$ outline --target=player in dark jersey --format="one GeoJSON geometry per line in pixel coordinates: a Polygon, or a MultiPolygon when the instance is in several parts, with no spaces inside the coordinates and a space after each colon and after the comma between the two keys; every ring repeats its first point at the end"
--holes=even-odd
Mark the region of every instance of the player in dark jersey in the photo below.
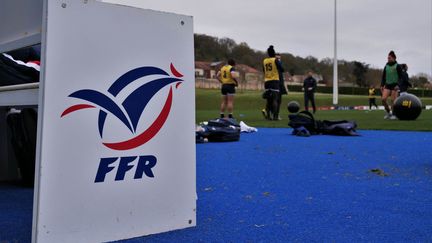
{"type": "Polygon", "coordinates": [[[273,120],[278,120],[279,116],[278,111],[278,100],[280,89],[279,84],[280,86],[280,78],[279,73],[284,72],[280,62],[276,57],[276,53],[272,45],[267,49],[268,57],[263,60],[264,79],[265,83],[264,84],[265,88],[266,108],[262,111],[266,119],[273,120]]]}

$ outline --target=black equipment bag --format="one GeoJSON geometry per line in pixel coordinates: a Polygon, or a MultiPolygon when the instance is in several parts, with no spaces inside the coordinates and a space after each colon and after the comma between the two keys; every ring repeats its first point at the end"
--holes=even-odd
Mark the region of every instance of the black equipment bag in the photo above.
{"type": "Polygon", "coordinates": [[[226,127],[233,126],[236,128],[240,129],[240,126],[235,119],[229,118],[227,119],[223,118],[219,118],[217,119],[213,119],[208,121],[207,126],[220,127],[226,127]]]}
{"type": "Polygon", "coordinates": [[[320,133],[328,135],[350,136],[358,136],[357,132],[356,131],[357,125],[355,121],[350,121],[344,120],[332,121],[325,120],[321,121],[318,121],[317,125],[320,133]]]}
{"type": "Polygon", "coordinates": [[[233,119],[224,119],[220,118],[222,119],[217,119],[209,120],[207,124],[203,126],[204,132],[198,132],[197,136],[200,136],[204,138],[207,138],[209,142],[222,142],[235,141],[239,141],[240,137],[240,125],[233,119]]]}
{"type": "Polygon", "coordinates": [[[203,131],[196,131],[196,143],[205,143],[205,139],[206,133],[203,131]]]}
{"type": "Polygon", "coordinates": [[[303,111],[297,114],[292,114],[288,116],[290,120],[288,124],[290,126],[294,129],[293,134],[299,135],[298,134],[302,135],[305,133],[301,133],[305,128],[311,135],[322,134],[328,135],[351,136],[358,136],[356,131],[357,125],[355,121],[340,120],[336,121],[331,121],[325,120],[321,121],[319,120],[315,120],[313,116],[309,111],[303,111]]]}
{"type": "Polygon", "coordinates": [[[234,128],[226,127],[208,127],[207,133],[207,137],[209,142],[222,142],[235,141],[239,141],[240,137],[240,131],[234,128]]]}
{"type": "Polygon", "coordinates": [[[37,123],[37,113],[34,109],[26,108],[22,109],[20,113],[12,113],[7,116],[7,122],[11,132],[11,142],[18,164],[23,184],[26,186],[33,186],[34,182],[35,164],[36,145],[37,123]]]}
{"type": "Polygon", "coordinates": [[[296,114],[290,114],[289,116],[289,120],[290,120],[288,124],[289,126],[295,129],[302,127],[306,128],[309,132],[311,134],[318,134],[317,124],[313,116],[310,112],[306,111],[302,111],[296,114]]]}

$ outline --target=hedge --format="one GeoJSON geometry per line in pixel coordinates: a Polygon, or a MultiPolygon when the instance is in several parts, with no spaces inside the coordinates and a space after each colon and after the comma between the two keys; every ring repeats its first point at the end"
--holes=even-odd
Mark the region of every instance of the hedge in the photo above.
{"type": "MultiPolygon", "coordinates": [[[[339,87],[339,94],[348,95],[368,95],[368,88],[360,87],[339,87]]],[[[415,95],[419,97],[432,97],[432,90],[418,89],[410,89],[408,92],[415,95]]],[[[316,92],[319,93],[326,93],[330,94],[333,93],[333,87],[323,86],[318,86],[316,92]]],[[[302,86],[294,85],[288,85],[288,90],[294,92],[303,92],[302,90],[302,86]]],[[[376,95],[381,95],[380,89],[376,89],[376,95]]]]}

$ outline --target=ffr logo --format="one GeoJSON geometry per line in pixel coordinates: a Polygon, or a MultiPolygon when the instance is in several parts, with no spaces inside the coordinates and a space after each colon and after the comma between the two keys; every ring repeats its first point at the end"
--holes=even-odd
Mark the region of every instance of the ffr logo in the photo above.
{"type": "Polygon", "coordinates": [[[103,134],[106,121],[108,115],[115,117],[131,132],[131,138],[121,141],[102,141],[103,145],[113,150],[123,151],[136,148],[150,141],[161,129],[167,120],[170,113],[173,101],[173,87],[178,88],[183,81],[180,78],[184,76],[176,70],[172,63],[169,68],[174,76],[173,78],[165,71],[157,67],[150,66],[140,67],[129,71],[118,78],[109,88],[107,93],[89,89],[84,89],[76,91],[70,94],[69,97],[77,99],[85,103],[73,105],[63,111],[61,115],[62,118],[74,112],[85,109],[97,109],[99,112],[97,123],[100,137],[103,139],[103,134]],[[137,128],[143,114],[147,105],[165,86],[171,86],[163,107],[159,114],[147,114],[147,119],[151,118],[155,118],[149,127],[138,134],[137,128]],[[154,76],[159,77],[142,85],[129,93],[124,100],[119,100],[119,94],[132,83],[146,76],[154,76]]]}
{"type": "Polygon", "coordinates": [[[156,165],[157,161],[156,157],[152,155],[146,156],[139,156],[119,157],[102,158],[100,161],[95,180],[95,183],[104,182],[106,175],[116,168],[117,168],[116,176],[115,177],[115,181],[119,181],[124,180],[126,173],[134,167],[135,167],[134,179],[142,179],[144,174],[148,177],[154,178],[152,168],[156,165]],[[136,164],[132,163],[136,161],[138,162],[136,164]],[[116,165],[113,164],[116,163],[116,165]]]}
{"type": "MultiPolygon", "coordinates": [[[[103,145],[112,150],[123,151],[130,150],[143,145],[155,137],[162,128],[169,117],[173,101],[173,89],[178,89],[183,80],[181,79],[183,75],[177,71],[172,62],[170,66],[171,75],[162,69],[152,66],[147,66],[136,68],[127,72],[114,81],[112,85],[108,88],[107,92],[101,92],[97,90],[85,89],[79,90],[70,94],[69,97],[77,99],[80,103],[69,107],[62,112],[61,118],[80,110],[89,109],[94,109],[98,110],[98,115],[97,126],[103,145]],[[142,131],[138,131],[138,125],[148,103],[157,95],[161,95],[159,91],[170,85],[169,91],[162,108],[159,114],[146,114],[146,119],[154,119],[147,128],[142,131]],[[108,115],[117,118],[130,132],[129,138],[121,141],[105,141],[103,135],[108,115]],[[130,91],[126,88],[131,84],[140,79],[149,76],[154,76],[154,79],[130,91]],[[127,92],[125,96],[119,95],[122,92],[127,92]]],[[[128,171],[135,167],[134,179],[141,179],[145,175],[153,179],[154,175],[152,168],[157,164],[157,158],[151,154],[144,156],[130,156],[101,158],[99,164],[94,183],[104,182],[107,174],[116,169],[115,181],[120,181],[124,179],[128,171]]]]}

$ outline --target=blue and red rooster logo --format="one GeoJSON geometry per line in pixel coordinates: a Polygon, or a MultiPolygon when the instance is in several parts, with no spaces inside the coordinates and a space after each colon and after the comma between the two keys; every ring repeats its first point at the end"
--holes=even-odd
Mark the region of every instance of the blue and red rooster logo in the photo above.
{"type": "MultiPolygon", "coordinates": [[[[99,134],[103,139],[103,132],[106,119],[109,113],[117,118],[130,130],[132,134],[136,134],[136,130],[143,111],[152,98],[163,88],[168,85],[175,83],[176,90],[182,82],[183,75],[177,71],[175,67],[171,63],[170,68],[173,77],[163,70],[159,68],[151,66],[140,67],[132,70],[124,74],[115,81],[108,90],[109,96],[96,90],[85,89],[74,92],[68,96],[70,97],[80,99],[86,102],[72,106],[66,109],[61,115],[61,118],[75,111],[91,108],[99,108],[98,124],[99,134]],[[122,101],[121,105],[116,104],[115,98],[122,90],[130,84],[139,79],[151,75],[160,75],[163,77],[151,81],[144,84],[133,91],[122,101]]],[[[114,150],[127,150],[135,148],[144,144],[150,140],[158,133],[165,123],[167,119],[171,109],[173,97],[173,84],[170,88],[168,95],[161,111],[156,118],[146,130],[130,139],[118,142],[102,142],[107,147],[114,150]]]]}

